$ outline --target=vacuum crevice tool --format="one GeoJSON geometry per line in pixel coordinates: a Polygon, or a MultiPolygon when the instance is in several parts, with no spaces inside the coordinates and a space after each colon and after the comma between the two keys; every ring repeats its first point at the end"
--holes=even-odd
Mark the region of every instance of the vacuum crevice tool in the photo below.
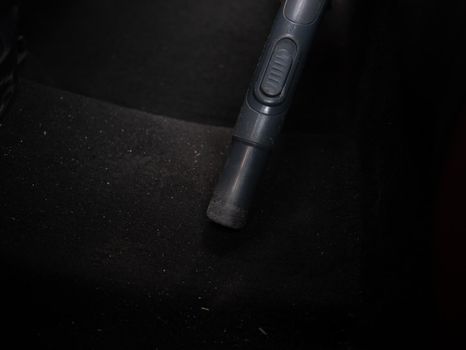
{"type": "Polygon", "coordinates": [[[214,222],[233,229],[241,229],[246,223],[256,188],[267,161],[268,155],[277,140],[287,113],[290,107],[293,94],[307,58],[310,46],[326,4],[327,0],[287,0],[281,5],[247,93],[233,132],[232,141],[226,162],[207,210],[207,216],[214,222]]]}

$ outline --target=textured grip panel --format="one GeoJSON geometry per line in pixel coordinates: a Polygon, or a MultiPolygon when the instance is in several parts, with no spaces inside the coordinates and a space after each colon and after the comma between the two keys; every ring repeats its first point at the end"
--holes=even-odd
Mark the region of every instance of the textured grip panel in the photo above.
{"type": "Polygon", "coordinates": [[[286,48],[282,48],[275,51],[271,59],[263,80],[261,87],[262,92],[270,97],[274,97],[280,95],[286,82],[289,72],[292,66],[293,60],[292,55],[286,48]]]}

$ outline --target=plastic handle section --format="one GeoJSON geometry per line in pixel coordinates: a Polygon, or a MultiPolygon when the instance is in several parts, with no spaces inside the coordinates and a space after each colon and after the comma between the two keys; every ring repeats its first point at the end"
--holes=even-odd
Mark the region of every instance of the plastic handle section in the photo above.
{"type": "Polygon", "coordinates": [[[287,0],[284,10],[285,16],[291,21],[298,24],[311,24],[316,21],[317,21],[327,0],[287,0]]]}

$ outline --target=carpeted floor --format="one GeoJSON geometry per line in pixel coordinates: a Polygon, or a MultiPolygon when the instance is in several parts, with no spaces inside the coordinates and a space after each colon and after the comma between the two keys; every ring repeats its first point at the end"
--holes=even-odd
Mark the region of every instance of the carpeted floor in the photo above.
{"type": "MultiPolygon", "coordinates": [[[[2,230],[0,252],[6,264],[24,270],[13,278],[28,285],[20,309],[32,305],[42,311],[34,315],[36,326],[28,330],[37,341],[59,347],[56,331],[65,332],[81,348],[102,338],[116,343],[139,327],[144,336],[140,343],[184,348],[191,343],[213,347],[217,342],[240,347],[245,344],[262,348],[303,347],[299,344],[334,344],[345,339],[344,330],[361,301],[360,264],[359,162],[354,141],[342,135],[306,135],[292,133],[284,137],[282,150],[274,156],[271,166],[277,168],[266,178],[256,214],[243,232],[231,232],[208,222],[205,210],[229,140],[230,129],[186,122],[119,107],[26,81],[21,81],[19,95],[0,129],[2,174],[0,189],[2,230]],[[322,314],[315,332],[308,333],[308,327],[322,314]],[[40,315],[45,313],[50,324],[43,325],[40,315]]],[[[11,286],[13,295],[17,286],[14,282],[11,286]]]]}

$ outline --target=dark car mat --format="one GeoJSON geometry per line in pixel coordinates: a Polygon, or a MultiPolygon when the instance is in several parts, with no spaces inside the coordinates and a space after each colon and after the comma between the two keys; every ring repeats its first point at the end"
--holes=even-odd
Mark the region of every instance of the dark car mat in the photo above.
{"type": "Polygon", "coordinates": [[[205,211],[215,179],[221,168],[231,129],[192,123],[123,108],[22,80],[16,101],[0,129],[1,171],[0,250],[5,281],[3,288],[9,293],[11,325],[21,336],[47,348],[69,348],[69,341],[77,348],[113,346],[137,348],[149,345],[153,348],[217,348],[221,346],[260,349],[307,349],[310,344],[332,346],[348,344],[353,320],[361,302],[359,159],[355,142],[345,135],[288,133],[272,159],[254,216],[245,231],[228,231],[207,221],[205,211]]]}

